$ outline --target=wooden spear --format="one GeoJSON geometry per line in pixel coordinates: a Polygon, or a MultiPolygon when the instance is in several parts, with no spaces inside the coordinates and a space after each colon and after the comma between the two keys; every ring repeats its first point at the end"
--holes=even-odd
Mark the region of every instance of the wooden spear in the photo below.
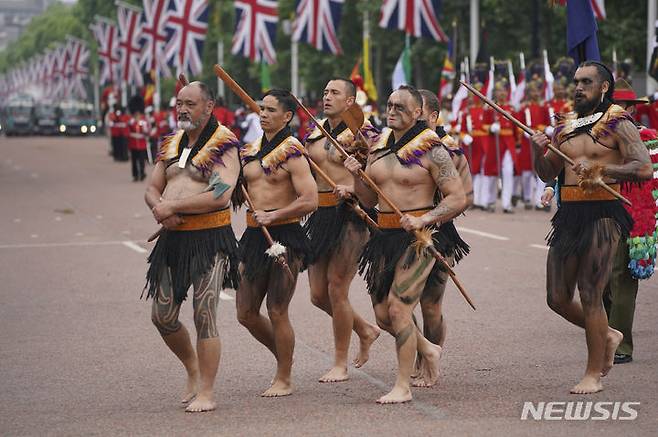
{"type": "MultiPolygon", "coordinates": [[[[461,80],[460,83],[462,85],[503,116],[529,135],[532,135],[536,132],[518,120],[511,114],[489,99],[469,84],[461,80]]],[[[603,189],[617,198],[630,206],[633,206],[631,202],[618,192],[613,189],[602,180],[597,182],[603,189]]],[[[570,165],[575,165],[575,162],[569,157],[550,143],[546,146],[570,165]]]]}
{"type": "MultiPolygon", "coordinates": [[[[430,238],[430,242],[426,245],[428,251],[448,272],[451,278],[464,298],[474,311],[476,309],[471,298],[457,277],[454,271],[441,254],[436,249],[432,244],[430,238]]],[[[361,179],[382,199],[389,205],[396,215],[402,218],[403,214],[399,208],[395,204],[375,183],[362,169],[359,169],[358,174],[361,179]]],[[[318,123],[314,116],[310,112],[299,100],[296,96],[292,95],[296,102],[309,118],[313,121],[323,134],[333,145],[343,157],[347,158],[350,156],[342,147],[326,130],[322,125],[318,123]]],[[[413,232],[418,241],[425,241],[425,238],[418,229],[413,232]]]]}
{"type": "MultiPolygon", "coordinates": [[[[260,112],[260,107],[242,88],[238,83],[234,81],[230,75],[219,65],[215,65],[214,70],[217,76],[225,82],[228,86],[253,112],[258,113],[260,112]]],[[[378,230],[378,224],[355,202],[348,202],[348,205],[350,205],[359,217],[373,230],[378,230]]],[[[310,165],[316,173],[330,185],[334,189],[336,188],[336,184],[326,172],[324,172],[309,156],[308,160],[310,165]]]]}

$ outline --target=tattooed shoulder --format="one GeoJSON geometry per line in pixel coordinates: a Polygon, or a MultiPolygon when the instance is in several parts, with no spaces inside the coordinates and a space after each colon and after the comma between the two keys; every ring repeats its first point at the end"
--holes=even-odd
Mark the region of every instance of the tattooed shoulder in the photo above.
{"type": "Polygon", "coordinates": [[[430,151],[429,158],[436,171],[436,178],[438,183],[441,183],[443,180],[458,177],[458,173],[451,156],[445,148],[441,146],[436,146],[430,151]]]}

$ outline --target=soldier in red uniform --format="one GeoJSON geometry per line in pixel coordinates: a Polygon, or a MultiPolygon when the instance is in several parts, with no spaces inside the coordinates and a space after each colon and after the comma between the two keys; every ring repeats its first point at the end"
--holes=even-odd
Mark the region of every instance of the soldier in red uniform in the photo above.
{"type": "MultiPolygon", "coordinates": [[[[471,159],[469,163],[473,180],[473,186],[474,196],[473,205],[478,208],[483,209],[487,208],[487,200],[484,194],[484,164],[489,146],[489,126],[486,122],[485,117],[485,110],[479,98],[472,96],[470,98],[470,104],[462,118],[462,142],[467,151],[466,156],[471,159]]],[[[474,83],[475,89],[482,89],[482,83],[474,83]]]]}
{"type": "MultiPolygon", "coordinates": [[[[505,118],[500,116],[493,109],[486,109],[485,120],[490,124],[489,153],[486,154],[484,166],[484,195],[490,211],[494,212],[497,197],[498,183],[498,177],[502,178],[502,187],[501,200],[504,213],[513,213],[512,206],[512,198],[514,182],[514,167],[516,160],[516,138],[513,124],[505,118]]],[[[505,110],[511,113],[513,109],[509,102],[508,81],[503,78],[495,84],[494,97],[497,103],[505,110]]]]}
{"type": "Polygon", "coordinates": [[[124,161],[128,160],[126,143],[127,141],[125,134],[126,123],[122,109],[119,104],[115,104],[113,110],[108,117],[108,123],[110,130],[112,154],[115,161],[124,161]]]}
{"type": "MultiPolygon", "coordinates": [[[[521,147],[518,157],[518,171],[521,175],[523,198],[526,209],[532,209],[533,203],[537,209],[545,210],[545,208],[541,203],[541,197],[544,191],[545,183],[535,175],[532,164],[533,158],[531,148],[530,140],[526,134],[519,134],[521,147]]],[[[548,124],[548,115],[541,100],[542,89],[542,85],[540,81],[535,80],[530,82],[527,86],[527,95],[528,99],[521,109],[518,118],[528,126],[534,130],[543,132],[548,124]]]]}
{"type": "Polygon", "coordinates": [[[127,124],[129,133],[128,147],[131,155],[131,164],[133,181],[140,181],[145,179],[145,162],[147,154],[147,142],[150,129],[149,124],[144,114],[144,99],[137,95],[132,97],[129,103],[129,109],[131,116],[127,124]]]}

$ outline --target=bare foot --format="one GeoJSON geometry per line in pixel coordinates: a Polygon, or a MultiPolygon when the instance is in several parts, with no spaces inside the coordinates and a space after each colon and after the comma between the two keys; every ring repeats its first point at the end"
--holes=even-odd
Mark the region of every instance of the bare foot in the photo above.
{"type": "Polygon", "coordinates": [[[262,397],[281,397],[291,395],[293,391],[292,385],[290,383],[286,383],[275,379],[270,388],[261,394],[262,397]]]}
{"type": "Polygon", "coordinates": [[[403,388],[396,386],[388,393],[380,398],[375,402],[382,404],[392,404],[403,403],[408,402],[412,400],[412,396],[411,392],[409,388],[403,388]]]}
{"type": "Polygon", "coordinates": [[[423,364],[422,355],[418,354],[417,355],[416,360],[415,362],[413,371],[410,378],[415,379],[420,378],[422,374],[422,368],[423,364]]]}
{"type": "Polygon", "coordinates": [[[413,387],[423,387],[428,388],[434,386],[438,380],[439,376],[439,361],[442,349],[439,345],[432,344],[431,353],[426,353],[423,357],[421,368],[421,377],[412,382],[413,387]]]}
{"type": "Polygon", "coordinates": [[[216,404],[211,394],[200,394],[186,407],[185,411],[190,413],[211,411],[216,409],[216,404]]]}
{"type": "Polygon", "coordinates": [[[190,402],[197,396],[198,378],[198,373],[195,372],[194,374],[188,375],[186,386],[183,396],[181,399],[181,403],[186,404],[190,402]]]}
{"type": "Polygon", "coordinates": [[[604,378],[609,372],[614,364],[614,355],[619,345],[623,339],[623,334],[619,331],[612,328],[608,328],[606,347],[603,370],[602,368],[601,375],[604,378]]]}
{"type": "Polygon", "coordinates": [[[374,342],[379,337],[381,333],[381,329],[377,326],[371,325],[367,335],[363,337],[360,337],[360,347],[359,352],[357,356],[353,361],[354,366],[358,368],[362,367],[369,359],[369,350],[371,346],[374,342]]]}
{"type": "Polygon", "coordinates": [[[324,383],[337,382],[341,382],[349,380],[347,369],[344,367],[337,366],[332,368],[332,369],[319,379],[319,382],[324,383]]]}
{"type": "Polygon", "coordinates": [[[591,394],[599,392],[604,389],[601,382],[600,383],[600,378],[593,376],[585,375],[581,381],[569,391],[573,394],[591,394]]]}

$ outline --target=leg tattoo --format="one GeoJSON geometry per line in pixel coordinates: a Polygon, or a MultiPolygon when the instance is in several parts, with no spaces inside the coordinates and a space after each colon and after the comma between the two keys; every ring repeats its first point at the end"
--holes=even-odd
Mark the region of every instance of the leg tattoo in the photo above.
{"type": "Polygon", "coordinates": [[[178,319],[181,305],[176,303],[174,297],[170,279],[170,273],[167,269],[163,274],[160,284],[160,288],[152,303],[152,321],[162,336],[165,336],[177,332],[182,326],[178,319]]]}

